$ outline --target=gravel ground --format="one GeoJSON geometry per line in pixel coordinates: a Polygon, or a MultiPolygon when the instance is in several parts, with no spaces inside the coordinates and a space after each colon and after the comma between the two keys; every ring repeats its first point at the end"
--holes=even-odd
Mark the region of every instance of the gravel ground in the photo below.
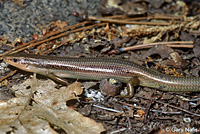
{"type": "Polygon", "coordinates": [[[38,26],[44,26],[48,24],[50,22],[59,20],[63,21],[67,21],[69,25],[70,25],[74,24],[78,22],[78,19],[72,15],[72,11],[75,10],[79,12],[80,12],[84,9],[86,9],[87,10],[89,15],[96,15],[98,14],[98,10],[100,7],[100,0],[75,0],[71,1],[65,0],[24,0],[24,2],[25,6],[21,6],[17,4],[10,0],[0,1],[0,36],[6,37],[10,42],[14,41],[17,37],[22,37],[24,42],[30,41],[32,39],[32,35],[41,32],[41,30],[38,26]]]}

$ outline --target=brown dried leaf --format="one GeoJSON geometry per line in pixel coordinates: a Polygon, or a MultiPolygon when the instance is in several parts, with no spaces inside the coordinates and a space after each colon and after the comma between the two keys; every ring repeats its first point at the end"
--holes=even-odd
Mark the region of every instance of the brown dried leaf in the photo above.
{"type": "Polygon", "coordinates": [[[13,98],[5,102],[0,102],[0,126],[1,126],[0,128],[3,127],[4,124],[8,124],[11,123],[17,119],[19,115],[24,109],[24,107],[27,101],[27,99],[23,97],[24,98],[20,98],[16,97],[17,98],[13,98]]]}
{"type": "Polygon", "coordinates": [[[19,120],[15,120],[14,122],[12,119],[12,123],[4,124],[0,126],[0,133],[2,134],[11,133],[11,132],[15,134],[29,134],[26,129],[22,126],[19,120]]]}
{"type": "Polygon", "coordinates": [[[193,49],[195,57],[199,58],[200,56],[200,39],[197,39],[194,43],[194,48],[193,49]]]}
{"type": "MultiPolygon", "coordinates": [[[[37,117],[32,109],[31,108],[33,107],[26,107],[31,109],[28,109],[22,112],[20,116],[19,115],[19,120],[21,124],[26,130],[27,131],[29,132],[27,133],[40,133],[57,134],[57,132],[51,128],[50,123],[45,120],[37,117]]],[[[40,108],[38,109],[39,110],[40,110],[40,108]]],[[[38,111],[40,112],[42,111],[40,111],[38,111]]]]}
{"type": "Polygon", "coordinates": [[[138,3],[140,2],[133,2],[127,1],[127,2],[121,5],[120,8],[126,15],[136,15],[141,14],[139,15],[144,14],[147,12],[147,6],[144,2],[138,3]]]}
{"type": "Polygon", "coordinates": [[[51,108],[58,109],[66,105],[66,101],[78,98],[74,95],[80,95],[83,91],[83,89],[81,87],[81,83],[77,82],[75,82],[67,87],[64,86],[59,89],[55,88],[56,86],[56,84],[51,80],[47,80],[45,81],[41,80],[37,80],[37,84],[35,88],[37,89],[37,91],[34,95],[34,99],[35,101],[48,107],[53,107],[51,108]]]}
{"type": "MultiPolygon", "coordinates": [[[[177,52],[173,52],[171,53],[170,54],[169,59],[163,61],[162,63],[163,65],[172,66],[175,68],[182,68],[183,66],[183,68],[187,66],[189,62],[187,62],[184,60],[182,58],[177,52]]],[[[175,75],[177,74],[173,71],[171,71],[175,73],[171,73],[175,75]]],[[[170,72],[169,74],[171,74],[170,72]]]]}
{"type": "Polygon", "coordinates": [[[186,32],[182,31],[181,31],[180,39],[183,41],[194,41],[196,39],[191,35],[186,32]]]}
{"type": "Polygon", "coordinates": [[[148,56],[152,56],[150,55],[156,54],[160,55],[162,59],[168,58],[171,52],[172,53],[174,50],[173,49],[165,45],[157,45],[147,51],[144,55],[143,58],[146,58],[148,56]]]}
{"type": "Polygon", "coordinates": [[[101,12],[104,14],[119,14],[134,15],[143,14],[147,12],[147,6],[145,2],[134,2],[128,1],[112,0],[106,0],[108,1],[104,1],[100,4],[102,4],[103,8],[101,12]]]}
{"type": "Polygon", "coordinates": [[[12,89],[18,97],[9,100],[9,101],[0,103],[0,132],[5,133],[9,132],[18,133],[45,133],[56,134],[57,132],[50,126],[49,122],[59,127],[59,129],[63,129],[67,133],[71,134],[80,133],[99,133],[105,130],[102,125],[89,118],[85,117],[79,113],[70,108],[66,107],[66,101],[72,99],[76,98],[74,94],[78,95],[82,93],[81,83],[76,82],[67,87],[62,87],[59,89],[55,88],[56,84],[50,80],[44,80],[28,79],[20,85],[13,86],[12,89]],[[34,93],[33,100],[40,103],[33,103],[31,107],[29,104],[31,99],[31,95],[32,91],[34,93]],[[56,101],[58,103],[52,103],[56,101]]]}
{"type": "Polygon", "coordinates": [[[165,1],[166,0],[150,0],[149,2],[151,6],[158,9],[159,8],[160,8],[165,1]]]}
{"type": "Polygon", "coordinates": [[[98,82],[92,82],[94,81],[90,82],[85,82],[84,81],[83,86],[86,90],[98,84],[96,83],[98,82]]]}
{"type": "Polygon", "coordinates": [[[89,134],[100,133],[104,131],[105,131],[101,123],[98,123],[91,119],[87,117],[85,117],[79,113],[70,108],[67,108],[63,110],[62,109],[58,110],[54,110],[50,108],[46,107],[42,105],[36,105],[30,108],[31,112],[34,116],[35,116],[46,119],[50,123],[60,127],[61,128],[67,133],[70,134],[89,134]]]}
{"type": "Polygon", "coordinates": [[[170,57],[172,60],[171,61],[171,65],[172,63],[173,67],[180,68],[183,64],[182,65],[183,61],[180,55],[176,52],[172,52],[170,55],[170,57]]]}

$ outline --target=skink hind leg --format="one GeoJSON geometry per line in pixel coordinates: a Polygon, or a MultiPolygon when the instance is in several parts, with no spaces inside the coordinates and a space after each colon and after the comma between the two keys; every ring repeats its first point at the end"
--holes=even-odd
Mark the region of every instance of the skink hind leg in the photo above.
{"type": "Polygon", "coordinates": [[[135,76],[133,77],[128,81],[127,86],[128,95],[124,96],[125,97],[129,98],[133,97],[134,93],[134,86],[138,86],[140,82],[138,78],[138,77],[135,76]]]}
{"type": "Polygon", "coordinates": [[[69,83],[65,80],[51,73],[46,75],[48,76],[48,77],[54,80],[59,83],[63,84],[64,85],[69,85],[69,83]]]}
{"type": "Polygon", "coordinates": [[[134,86],[138,86],[140,82],[138,78],[138,77],[135,76],[131,78],[127,83],[127,93],[128,91],[127,95],[120,95],[115,97],[124,97],[129,98],[133,97],[134,93],[134,86]]]}

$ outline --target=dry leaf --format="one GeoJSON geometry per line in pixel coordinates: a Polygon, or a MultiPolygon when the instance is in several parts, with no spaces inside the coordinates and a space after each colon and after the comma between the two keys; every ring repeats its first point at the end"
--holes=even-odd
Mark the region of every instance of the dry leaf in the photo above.
{"type": "Polygon", "coordinates": [[[56,86],[56,85],[52,80],[40,81],[42,80],[37,80],[37,84],[35,88],[37,89],[37,91],[34,95],[34,100],[38,103],[43,104],[48,107],[54,108],[55,109],[59,109],[66,106],[66,101],[78,98],[74,95],[80,95],[82,93],[83,89],[81,87],[81,83],[77,82],[75,82],[67,87],[64,86],[59,89],[55,88],[56,86]]]}
{"type": "Polygon", "coordinates": [[[17,98],[13,98],[5,102],[0,102],[0,126],[2,127],[3,124],[7,124],[11,123],[18,118],[19,114],[23,111],[25,104],[25,102],[28,100],[24,98],[20,98],[16,97],[17,98]]]}
{"type": "Polygon", "coordinates": [[[38,117],[43,118],[52,124],[58,126],[63,129],[66,133],[71,134],[93,134],[100,133],[106,130],[102,127],[104,126],[100,123],[98,123],[91,119],[87,117],[85,117],[79,113],[70,108],[66,108],[65,110],[59,109],[61,110],[54,110],[50,108],[48,108],[42,105],[35,105],[29,110],[31,110],[33,115],[38,117]]]}
{"type": "Polygon", "coordinates": [[[82,92],[81,83],[76,82],[67,87],[62,87],[59,89],[55,88],[56,84],[51,80],[47,80],[27,79],[26,81],[18,85],[13,86],[12,89],[15,93],[17,97],[9,100],[5,102],[0,102],[0,133],[14,133],[18,134],[24,133],[22,134],[31,133],[40,133],[57,134],[56,130],[50,124],[57,126],[57,128],[64,130],[67,134],[75,134],[77,133],[82,134],[88,133],[86,134],[100,133],[105,130],[101,123],[97,123],[93,120],[89,118],[84,116],[72,109],[66,106],[66,101],[72,99],[76,98],[75,94],[80,95],[82,92]],[[32,97],[33,97],[34,101],[40,103],[32,103],[32,105],[29,105],[32,97]],[[34,95],[31,94],[34,93],[34,95]]]}

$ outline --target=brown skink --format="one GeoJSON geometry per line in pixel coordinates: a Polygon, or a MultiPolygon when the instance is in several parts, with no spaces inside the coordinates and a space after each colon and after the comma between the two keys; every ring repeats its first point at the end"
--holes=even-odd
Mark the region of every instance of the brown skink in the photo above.
{"type": "Polygon", "coordinates": [[[113,78],[127,84],[128,89],[130,98],[134,93],[134,89],[133,87],[138,85],[143,86],[154,88],[165,91],[184,92],[200,92],[200,78],[196,77],[179,77],[171,76],[152,70],[148,69],[133,62],[125,60],[108,58],[78,58],[60,57],[46,56],[36,55],[18,54],[16,55],[4,56],[3,59],[5,62],[20,69],[25,71],[32,72],[47,76],[59,82],[66,83],[62,78],[68,78],[81,79],[88,80],[86,79],[95,80],[100,80],[108,78],[113,78]]]}

